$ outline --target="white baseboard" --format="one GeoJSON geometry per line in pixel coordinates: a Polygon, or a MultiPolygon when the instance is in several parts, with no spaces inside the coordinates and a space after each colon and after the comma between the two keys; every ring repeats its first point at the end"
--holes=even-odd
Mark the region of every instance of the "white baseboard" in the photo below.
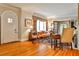
{"type": "Polygon", "coordinates": [[[22,39],[19,41],[23,41],[21,42],[26,41],[27,41],[27,39],[22,39]]]}

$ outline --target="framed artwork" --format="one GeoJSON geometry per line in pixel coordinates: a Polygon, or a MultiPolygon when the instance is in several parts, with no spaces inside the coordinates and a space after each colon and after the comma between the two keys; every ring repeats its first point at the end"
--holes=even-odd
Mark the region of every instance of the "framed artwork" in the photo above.
{"type": "Polygon", "coordinates": [[[32,25],[32,19],[25,19],[25,21],[23,22],[25,22],[24,26],[28,28],[30,28],[28,27],[32,25]]]}

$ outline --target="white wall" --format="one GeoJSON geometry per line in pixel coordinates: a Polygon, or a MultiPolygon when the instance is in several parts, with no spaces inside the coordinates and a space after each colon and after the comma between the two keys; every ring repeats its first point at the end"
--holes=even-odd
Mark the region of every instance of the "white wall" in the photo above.
{"type": "Polygon", "coordinates": [[[27,29],[24,25],[25,18],[27,17],[32,19],[32,13],[24,11],[25,10],[22,10],[21,15],[21,41],[25,41],[29,39],[28,37],[29,33],[30,32],[26,31],[27,29]]]}
{"type": "Polygon", "coordinates": [[[78,48],[79,51],[79,24],[77,28],[78,33],[77,37],[78,41],[78,46],[77,44],[78,48]]]}
{"type": "MultiPolygon", "coordinates": [[[[28,32],[26,32],[26,28],[24,26],[24,21],[26,17],[28,17],[32,18],[32,13],[27,12],[23,10],[22,10],[19,8],[6,4],[0,4],[0,16],[4,11],[9,10],[10,10],[14,12],[18,15],[18,27],[19,31],[18,29],[19,34],[18,32],[19,36],[19,40],[22,41],[28,40],[28,32]]],[[[3,36],[0,37],[3,38],[3,36]]],[[[1,33],[2,33],[2,32],[1,31],[1,33]]]]}
{"type": "Polygon", "coordinates": [[[44,19],[46,19],[46,17],[38,13],[29,12],[22,9],[21,16],[21,41],[27,41],[29,38],[28,34],[29,36],[29,32],[25,30],[27,30],[26,26],[25,28],[24,25],[25,18],[31,18],[32,20],[32,27],[33,25],[33,21],[32,17],[33,15],[36,16],[40,17],[44,19]]]}
{"type": "Polygon", "coordinates": [[[9,10],[10,10],[14,12],[18,15],[18,30],[19,28],[18,33],[19,36],[18,37],[20,41],[24,41],[28,40],[28,38],[29,32],[25,31],[28,29],[24,27],[24,21],[26,17],[31,18],[32,18],[32,15],[43,17],[44,17],[44,16],[37,13],[33,14],[32,12],[27,12],[23,10],[20,9],[20,8],[12,6],[8,4],[0,4],[0,16],[4,11],[9,10]]]}
{"type": "MultiPolygon", "coordinates": [[[[21,9],[17,7],[12,6],[8,4],[0,4],[0,17],[4,11],[10,11],[8,10],[15,12],[18,17],[18,23],[19,21],[18,28],[19,29],[20,29],[19,25],[20,27],[20,14],[21,16],[20,12],[21,14],[21,9]]],[[[20,39],[21,34],[19,33],[22,31],[18,30],[18,38],[20,41],[21,37],[20,39]]],[[[1,39],[3,42],[3,36],[1,35],[1,39]]],[[[2,34],[4,33],[1,31],[1,34],[2,34]]],[[[2,28],[0,29],[2,30],[2,28]]],[[[5,28],[4,30],[6,30],[5,28]]],[[[6,28],[7,28],[7,27],[6,26],[6,28]]]]}

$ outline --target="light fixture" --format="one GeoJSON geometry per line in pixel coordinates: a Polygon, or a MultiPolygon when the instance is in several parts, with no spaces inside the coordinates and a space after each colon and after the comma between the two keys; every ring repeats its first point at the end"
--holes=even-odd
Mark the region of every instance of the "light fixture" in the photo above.
{"type": "Polygon", "coordinates": [[[33,26],[30,26],[30,29],[33,29],[33,26]]]}
{"type": "Polygon", "coordinates": [[[32,29],[27,29],[26,32],[30,32],[31,30],[32,29]]]}

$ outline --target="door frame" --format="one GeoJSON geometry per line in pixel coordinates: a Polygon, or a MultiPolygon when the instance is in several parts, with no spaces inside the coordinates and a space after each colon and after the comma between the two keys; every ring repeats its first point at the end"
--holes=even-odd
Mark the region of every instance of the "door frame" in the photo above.
{"type": "MultiPolygon", "coordinates": [[[[3,23],[2,25],[3,21],[3,17],[2,19],[3,15],[7,12],[10,12],[14,14],[16,16],[17,20],[18,23],[18,16],[14,11],[10,10],[5,10],[7,11],[3,11],[0,17],[1,25],[1,37],[0,44],[4,44],[5,43],[1,42],[2,38],[4,40],[3,28],[3,23]]],[[[18,36],[17,39],[19,42],[19,38],[18,36]]],[[[19,33],[18,31],[17,36],[19,35],[19,33]]],[[[18,28],[18,24],[17,22],[17,26],[18,28]]],[[[19,31],[19,27],[18,30],[19,31]]]]}
{"type": "Polygon", "coordinates": [[[1,43],[1,15],[0,17],[0,45],[1,43]]]}

